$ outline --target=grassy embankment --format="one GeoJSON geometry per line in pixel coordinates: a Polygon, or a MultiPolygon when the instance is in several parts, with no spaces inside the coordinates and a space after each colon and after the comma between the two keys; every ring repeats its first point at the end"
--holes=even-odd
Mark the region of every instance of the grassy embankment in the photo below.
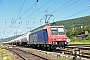
{"type": "Polygon", "coordinates": [[[72,42],[74,41],[69,42],[69,44],[90,44],[90,41],[86,40],[82,40],[80,41],[76,41],[72,42]]]}
{"type": "Polygon", "coordinates": [[[6,50],[4,46],[0,46],[0,60],[12,60],[9,54],[6,50]]]}

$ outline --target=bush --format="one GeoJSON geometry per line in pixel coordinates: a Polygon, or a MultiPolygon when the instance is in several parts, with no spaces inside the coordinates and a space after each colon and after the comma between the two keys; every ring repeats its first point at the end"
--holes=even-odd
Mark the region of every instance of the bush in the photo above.
{"type": "Polygon", "coordinates": [[[77,37],[74,36],[70,42],[78,42],[78,41],[77,37]]]}
{"type": "Polygon", "coordinates": [[[85,39],[88,40],[90,41],[90,36],[89,36],[85,39]]]}

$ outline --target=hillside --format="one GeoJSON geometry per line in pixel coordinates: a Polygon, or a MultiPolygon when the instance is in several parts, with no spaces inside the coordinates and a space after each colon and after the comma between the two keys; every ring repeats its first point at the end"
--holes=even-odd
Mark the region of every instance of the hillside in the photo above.
{"type": "Polygon", "coordinates": [[[71,29],[75,27],[85,26],[90,25],[90,16],[86,16],[84,17],[83,17],[72,19],[59,21],[56,22],[56,25],[64,25],[66,29],[71,29]]]}
{"type": "MultiPolygon", "coordinates": [[[[63,20],[55,22],[57,26],[58,25],[64,25],[66,29],[70,30],[76,27],[86,26],[90,25],[90,16],[87,16],[83,17],[75,18],[73,19],[63,20]]],[[[35,29],[36,30],[43,27],[44,26],[41,26],[35,29]]]]}

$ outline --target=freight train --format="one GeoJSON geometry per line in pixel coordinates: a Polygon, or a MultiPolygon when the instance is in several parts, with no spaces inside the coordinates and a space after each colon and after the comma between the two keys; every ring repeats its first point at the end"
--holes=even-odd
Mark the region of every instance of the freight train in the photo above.
{"type": "Polygon", "coordinates": [[[31,46],[38,48],[52,49],[54,49],[61,48],[59,49],[64,48],[65,48],[66,44],[65,43],[67,42],[67,38],[64,26],[63,25],[59,26],[55,26],[47,25],[42,28],[34,31],[33,31],[26,35],[15,39],[10,41],[9,42],[9,43],[14,44],[20,45],[31,46]]]}

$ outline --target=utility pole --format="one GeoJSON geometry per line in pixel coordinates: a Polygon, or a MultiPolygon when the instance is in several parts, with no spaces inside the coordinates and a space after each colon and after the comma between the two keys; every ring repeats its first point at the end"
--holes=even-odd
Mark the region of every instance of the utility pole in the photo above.
{"type": "Polygon", "coordinates": [[[45,21],[45,24],[48,24],[49,22],[50,17],[54,16],[52,14],[48,14],[44,16],[46,17],[45,21]]]}

